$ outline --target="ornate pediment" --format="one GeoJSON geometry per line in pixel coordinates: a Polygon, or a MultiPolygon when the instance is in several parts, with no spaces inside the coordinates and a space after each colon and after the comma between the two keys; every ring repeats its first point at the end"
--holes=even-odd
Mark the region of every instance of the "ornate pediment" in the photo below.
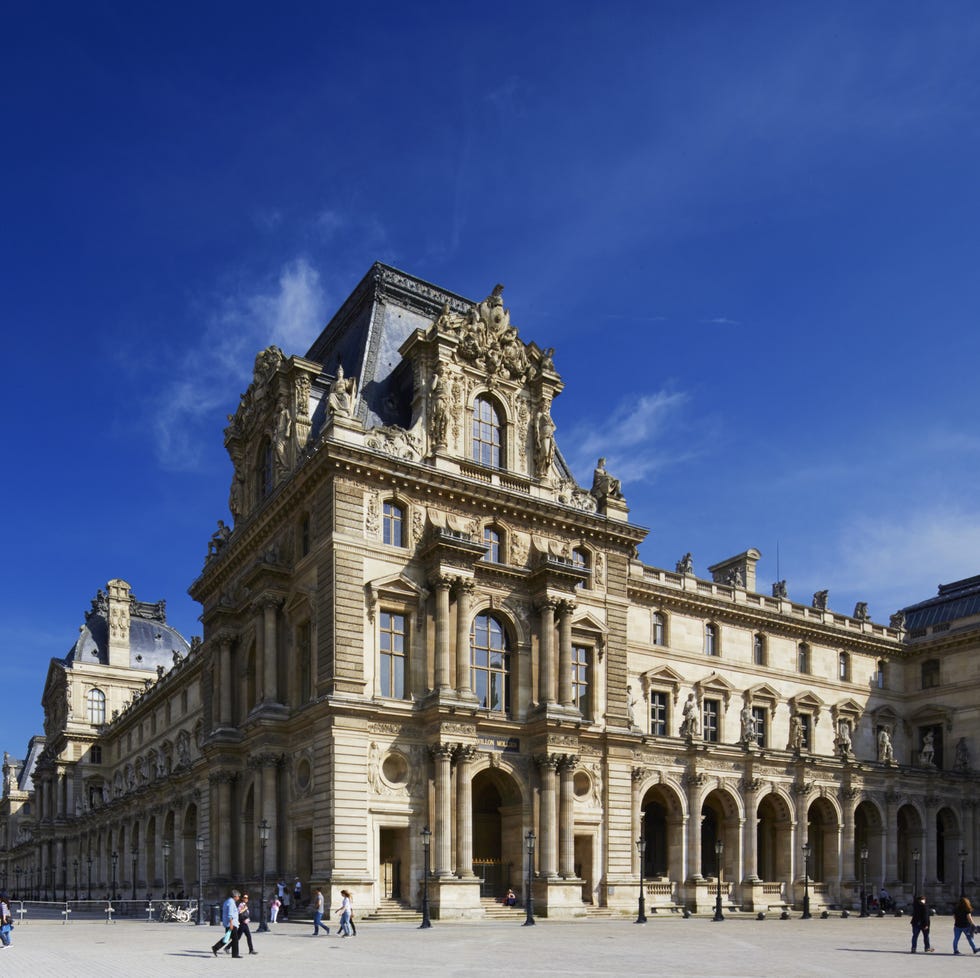
{"type": "Polygon", "coordinates": [[[700,703],[706,695],[719,695],[723,697],[725,707],[727,708],[732,695],[735,691],[735,687],[723,676],[716,672],[694,684],[694,688],[700,703]]]}
{"type": "Polygon", "coordinates": [[[456,354],[458,360],[468,363],[485,375],[488,386],[493,387],[500,379],[522,383],[530,378],[536,370],[528,355],[528,349],[518,336],[517,329],[511,325],[509,311],[504,307],[502,298],[503,286],[498,284],[487,298],[462,315],[452,312],[447,303],[434,325],[435,332],[454,334],[458,339],[456,354]]]}

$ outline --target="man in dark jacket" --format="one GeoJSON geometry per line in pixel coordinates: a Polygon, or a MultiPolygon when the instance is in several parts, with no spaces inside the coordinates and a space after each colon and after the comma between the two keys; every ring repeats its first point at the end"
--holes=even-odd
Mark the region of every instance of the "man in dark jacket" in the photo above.
{"type": "Polygon", "coordinates": [[[924,950],[929,953],[934,950],[931,945],[929,936],[930,920],[928,909],[924,896],[918,894],[914,899],[911,919],[912,935],[911,953],[916,953],[919,934],[922,934],[924,942],[924,950]]]}

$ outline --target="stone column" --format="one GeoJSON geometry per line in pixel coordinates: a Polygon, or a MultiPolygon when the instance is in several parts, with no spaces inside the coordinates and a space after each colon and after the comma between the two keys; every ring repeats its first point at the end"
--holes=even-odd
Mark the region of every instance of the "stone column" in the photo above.
{"type": "Polygon", "coordinates": [[[238,816],[232,810],[231,800],[233,775],[228,772],[219,772],[213,776],[217,785],[217,810],[211,820],[212,832],[212,843],[208,851],[217,854],[216,863],[212,861],[212,874],[230,875],[233,871],[232,860],[232,841],[231,822],[238,816]]]}
{"type": "Polygon", "coordinates": [[[803,858],[802,847],[805,843],[810,842],[812,851],[812,842],[809,838],[808,821],[808,796],[812,788],[812,784],[796,782],[792,785],[791,790],[795,797],[795,807],[796,837],[791,848],[792,854],[791,866],[795,867],[792,878],[801,878],[806,871],[805,862],[803,858]]]}
{"type": "Polygon", "coordinates": [[[556,793],[555,788],[558,759],[557,755],[541,755],[535,758],[538,765],[541,779],[539,818],[539,875],[544,879],[557,877],[556,865],[557,847],[556,793]]]}
{"type": "Polygon", "coordinates": [[[631,874],[638,876],[640,868],[640,856],[635,843],[641,836],[643,830],[640,789],[647,775],[647,771],[641,767],[633,767],[631,773],[632,786],[631,791],[631,835],[629,840],[631,856],[631,874]]]}
{"type": "MultiPolygon", "coordinates": [[[[280,755],[270,753],[253,757],[253,765],[259,769],[260,776],[259,821],[264,820],[268,823],[270,830],[265,856],[267,873],[275,873],[279,868],[277,802],[277,775],[281,760],[280,755]]],[[[258,824],[252,827],[256,833],[254,851],[259,855],[261,848],[261,843],[257,836],[258,824]]],[[[249,872],[258,871],[259,867],[246,867],[249,872]]]]}
{"type": "Polygon", "coordinates": [[[279,601],[269,598],[263,603],[264,640],[263,659],[263,699],[275,702],[279,702],[277,677],[278,667],[277,640],[277,625],[279,601]]]}
{"type": "Polygon", "coordinates": [[[456,613],[457,617],[456,640],[456,688],[460,698],[473,699],[471,687],[470,656],[470,608],[471,598],[475,588],[473,581],[459,577],[456,583],[456,613]]]}
{"type": "Polygon", "coordinates": [[[574,856],[574,810],[573,773],[579,759],[577,755],[563,755],[559,762],[560,791],[559,800],[559,874],[563,879],[575,879],[574,856]]]}
{"type": "Polygon", "coordinates": [[[929,795],[924,799],[926,815],[924,830],[924,842],[923,857],[924,861],[923,872],[926,886],[938,886],[938,873],[936,823],[936,817],[940,799],[934,795],[929,795]]]}
{"type": "Polygon", "coordinates": [[[448,877],[452,875],[451,859],[452,855],[452,818],[451,767],[453,748],[449,745],[439,745],[431,749],[435,764],[435,798],[434,863],[432,872],[435,877],[448,877]]]}
{"type": "Polygon", "coordinates": [[[688,878],[692,880],[699,880],[703,879],[701,872],[702,857],[701,852],[701,792],[707,777],[702,773],[697,772],[686,776],[685,781],[688,791],[689,820],[688,825],[688,851],[689,855],[688,864],[689,869],[688,878]]]}
{"type": "Polygon", "coordinates": [[[744,856],[743,865],[743,882],[758,882],[758,791],[762,783],[758,778],[744,778],[742,782],[745,816],[743,835],[744,856]]]}
{"type": "MultiPolygon", "coordinates": [[[[897,816],[898,798],[894,791],[888,790],[885,794],[885,814],[882,835],[882,842],[885,852],[885,879],[890,886],[899,884],[898,870],[897,816]]],[[[917,893],[919,889],[919,880],[914,880],[913,893],[917,893]]],[[[918,846],[914,843],[910,843],[910,848],[918,846]]]]}
{"type": "Polygon", "coordinates": [[[539,651],[539,703],[543,706],[555,703],[554,659],[554,617],[556,606],[556,601],[552,599],[545,599],[537,604],[539,615],[540,634],[539,651]]]}
{"type": "Polygon", "coordinates": [[[260,607],[253,606],[254,613],[253,624],[255,639],[254,653],[255,657],[255,700],[251,707],[255,706],[263,701],[265,697],[264,681],[265,675],[265,656],[264,652],[265,638],[265,633],[263,621],[263,613],[260,607]]]}
{"type": "MultiPolygon", "coordinates": [[[[841,788],[840,799],[842,815],[841,868],[840,873],[841,901],[844,902],[844,887],[855,883],[855,817],[856,801],[858,793],[857,789],[851,787],[841,788]]],[[[869,838],[868,843],[870,851],[874,842],[869,838]]],[[[882,879],[885,878],[884,866],[882,863],[882,879]]],[[[878,859],[879,863],[881,857],[879,853],[878,859]]]]}
{"type": "Polygon", "coordinates": [[[432,582],[436,590],[435,645],[435,659],[434,682],[435,688],[440,691],[445,691],[449,689],[449,669],[450,657],[449,624],[450,592],[452,585],[452,579],[445,576],[439,576],[432,582]]]}
{"type": "Polygon", "coordinates": [[[559,701],[562,706],[569,708],[573,707],[572,658],[572,614],[576,606],[573,601],[568,600],[558,603],[559,625],[559,674],[558,679],[559,701]]]}
{"type": "Polygon", "coordinates": [[[472,767],[476,752],[474,747],[462,745],[456,749],[457,777],[457,789],[456,812],[457,821],[456,840],[456,875],[461,878],[473,878],[472,861],[473,838],[472,777],[472,767]]]}
{"type": "Polygon", "coordinates": [[[231,645],[231,637],[223,634],[219,640],[218,665],[218,680],[219,684],[218,699],[219,714],[218,719],[219,725],[232,725],[232,694],[233,684],[236,680],[232,672],[231,645]]]}

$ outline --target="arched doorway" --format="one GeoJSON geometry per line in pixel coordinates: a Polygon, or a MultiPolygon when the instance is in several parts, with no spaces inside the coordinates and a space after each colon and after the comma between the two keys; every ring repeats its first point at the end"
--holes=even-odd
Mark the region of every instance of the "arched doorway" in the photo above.
{"type": "Polygon", "coordinates": [[[899,808],[897,815],[897,841],[898,873],[899,877],[907,889],[909,896],[922,892],[922,883],[925,871],[924,862],[924,835],[922,821],[918,812],[914,806],[906,804],[899,808]]]}
{"type": "Polygon", "coordinates": [[[855,809],[854,824],[853,864],[848,868],[857,882],[859,895],[858,906],[860,906],[860,896],[862,892],[865,900],[878,891],[884,888],[885,871],[883,846],[884,840],[884,824],[878,808],[870,801],[864,800],[855,809]],[[862,853],[866,848],[867,860],[862,860],[862,853]]]}
{"type": "Polygon", "coordinates": [[[939,883],[946,885],[951,896],[953,895],[953,884],[956,884],[956,895],[958,895],[959,871],[960,829],[958,820],[953,810],[945,806],[936,813],[936,878],[939,883]]]}
{"type": "Polygon", "coordinates": [[[510,887],[518,891],[524,883],[523,860],[523,808],[521,795],[517,783],[506,773],[496,768],[487,768],[475,774],[472,781],[473,871],[481,880],[481,897],[500,898],[510,887]]]}
{"type": "Polygon", "coordinates": [[[809,806],[806,842],[810,845],[809,871],[811,879],[816,883],[828,883],[837,881],[839,825],[835,809],[827,799],[818,798],[809,806]]]}
{"type": "Polygon", "coordinates": [[[650,788],[642,798],[640,814],[640,835],[645,840],[643,874],[647,883],[647,892],[651,905],[655,907],[659,903],[666,906],[675,904],[681,899],[674,889],[684,880],[683,857],[683,813],[679,797],[669,787],[658,784],[650,788]]]}
{"type": "Polygon", "coordinates": [[[740,878],[741,848],[738,837],[739,813],[733,797],[729,793],[715,788],[706,797],[701,808],[701,865],[698,869],[704,878],[717,878],[720,869],[726,881],[735,881],[740,878]],[[715,846],[719,841],[724,845],[720,859],[715,846]]]}
{"type": "Polygon", "coordinates": [[[763,882],[782,883],[790,880],[792,871],[791,849],[792,845],[792,813],[785,799],[776,794],[770,794],[762,798],[757,808],[757,874],[763,882]]]}

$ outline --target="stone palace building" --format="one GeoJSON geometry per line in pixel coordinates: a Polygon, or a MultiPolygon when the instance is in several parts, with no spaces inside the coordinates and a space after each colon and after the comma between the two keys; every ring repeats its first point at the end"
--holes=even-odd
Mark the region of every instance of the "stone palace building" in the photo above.
{"type": "Polygon", "coordinates": [[[100,590],[69,655],[51,662],[43,695],[45,729],[20,760],[4,755],[0,871],[8,889],[52,897],[61,892],[196,892],[199,866],[209,900],[232,882],[257,882],[262,869],[322,887],[332,901],[349,888],[362,914],[391,901],[419,907],[425,865],[433,917],[480,916],[487,898],[526,890],[530,858],[535,911],[552,916],[584,914],[589,906],[635,908],[642,874],[647,910],[710,909],[720,886],[724,907],[755,911],[801,905],[805,881],[814,907],[859,907],[862,879],[904,901],[921,885],[934,903],[947,903],[978,876],[977,774],[972,766],[980,740],[980,577],[955,583],[879,625],[861,604],[849,615],[829,609],[826,591],[798,604],[781,583],[759,589],[754,548],[718,561],[698,575],[689,554],[668,569],[643,565],[636,553],[647,531],[633,522],[620,483],[599,459],[591,485],[577,485],[556,443],[551,401],[564,389],[553,354],[518,334],[498,288],[478,304],[377,263],[304,356],[264,349],[224,437],[233,465],[230,526],[220,523],[191,594],[202,606],[203,638],[187,642],[166,624],[165,605],[140,603],[121,579],[100,590]]]}

